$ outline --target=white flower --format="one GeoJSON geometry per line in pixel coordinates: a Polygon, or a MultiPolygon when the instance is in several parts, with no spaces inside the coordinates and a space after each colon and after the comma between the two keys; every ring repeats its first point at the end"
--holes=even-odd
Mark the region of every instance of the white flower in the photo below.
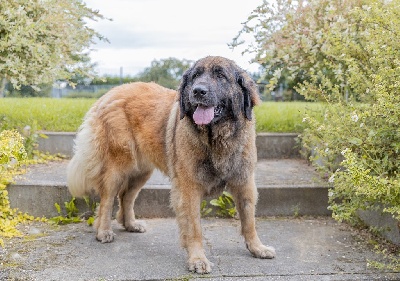
{"type": "Polygon", "coordinates": [[[364,127],[364,123],[361,123],[360,126],[360,128],[364,127]]]}
{"type": "Polygon", "coordinates": [[[348,151],[350,150],[347,148],[345,148],[345,149],[341,151],[341,154],[344,156],[347,152],[348,151]]]}
{"type": "Polygon", "coordinates": [[[325,149],[325,153],[328,153],[329,152],[329,148],[328,147],[325,149]]]}
{"type": "Polygon", "coordinates": [[[363,5],[362,4],[362,9],[367,10],[365,11],[370,11],[371,10],[371,6],[363,5]]]}
{"type": "Polygon", "coordinates": [[[303,123],[308,121],[309,118],[308,117],[304,117],[302,120],[303,123]]]}
{"type": "Polygon", "coordinates": [[[356,112],[353,112],[351,116],[351,120],[354,122],[357,122],[359,119],[358,114],[357,116],[356,112]]]}
{"type": "Polygon", "coordinates": [[[329,183],[334,183],[335,178],[335,174],[332,174],[328,180],[329,183]]]}

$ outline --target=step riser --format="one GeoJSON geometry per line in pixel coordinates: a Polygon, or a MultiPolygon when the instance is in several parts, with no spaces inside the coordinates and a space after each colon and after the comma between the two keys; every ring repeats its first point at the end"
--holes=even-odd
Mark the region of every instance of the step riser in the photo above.
{"type": "MultiPolygon", "coordinates": [[[[328,205],[327,199],[328,189],[324,188],[307,187],[301,188],[259,188],[259,197],[256,212],[256,216],[285,216],[308,215],[329,215],[332,213],[327,209],[328,205]]],[[[64,202],[69,202],[71,198],[66,186],[27,186],[11,185],[8,189],[11,206],[36,217],[53,217],[59,215],[54,207],[54,203],[58,203],[64,210],[64,202]]],[[[134,207],[136,216],[146,218],[161,218],[174,217],[174,213],[170,206],[170,189],[166,188],[144,188],[140,193],[136,201],[135,208],[134,207]]],[[[77,199],[76,202],[77,207],[82,214],[90,209],[82,199],[77,199]]],[[[209,202],[211,198],[205,198],[209,202]]],[[[117,205],[115,201],[115,210],[117,205]]]]}
{"type": "MultiPolygon", "coordinates": [[[[300,145],[296,140],[298,135],[293,133],[259,133],[256,138],[256,142],[258,159],[268,159],[291,158],[300,158],[300,145]]],[[[39,144],[39,151],[48,152],[52,154],[60,153],[70,157],[73,155],[73,144],[76,133],[54,132],[42,132],[49,138],[41,138],[38,140],[39,144]]]]}

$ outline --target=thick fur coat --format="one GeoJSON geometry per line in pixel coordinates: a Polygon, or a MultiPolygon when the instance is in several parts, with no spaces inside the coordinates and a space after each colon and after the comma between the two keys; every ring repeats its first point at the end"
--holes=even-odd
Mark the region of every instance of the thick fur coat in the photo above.
{"type": "Polygon", "coordinates": [[[103,243],[113,241],[114,235],[111,226],[111,220],[114,198],[118,195],[119,205],[117,220],[130,232],[145,232],[144,226],[135,221],[134,202],[140,190],[156,168],[170,177],[172,183],[171,204],[176,214],[180,232],[182,246],[187,249],[189,270],[199,273],[207,273],[211,271],[211,264],[204,254],[200,221],[200,204],[204,195],[228,189],[234,197],[241,222],[243,234],[247,248],[257,258],[272,258],[276,255],[274,249],[263,245],[258,238],[255,227],[255,206],[257,199],[257,192],[254,181],[254,172],[256,161],[255,130],[252,109],[259,101],[257,87],[253,80],[232,61],[221,57],[206,57],[196,62],[184,75],[178,91],[167,89],[153,83],[135,83],[123,85],[113,89],[96,102],[87,114],[77,136],[75,144],[75,154],[68,166],[68,186],[72,195],[78,197],[88,194],[94,191],[100,195],[100,204],[95,225],[97,231],[96,238],[103,243]]]}

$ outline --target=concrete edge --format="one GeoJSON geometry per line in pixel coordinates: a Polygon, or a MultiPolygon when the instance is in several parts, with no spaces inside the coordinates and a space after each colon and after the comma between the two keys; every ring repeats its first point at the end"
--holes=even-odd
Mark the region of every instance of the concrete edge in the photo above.
{"type": "MultiPolygon", "coordinates": [[[[296,158],[300,158],[301,145],[298,141],[298,134],[294,133],[258,133],[256,139],[257,153],[258,159],[269,159],[296,158]]],[[[71,157],[73,154],[74,139],[77,133],[73,132],[53,132],[41,131],[40,133],[47,136],[47,138],[38,138],[38,147],[40,151],[56,154],[59,153],[71,157]]]]}
{"type": "MultiPolygon", "coordinates": [[[[332,215],[328,208],[328,187],[312,187],[308,186],[300,187],[259,186],[258,189],[259,196],[256,211],[256,216],[283,216],[312,215],[319,216],[332,215]]],[[[52,217],[60,215],[56,211],[54,204],[57,203],[64,209],[64,202],[69,202],[72,198],[68,190],[66,185],[20,185],[14,184],[7,188],[11,206],[36,217],[52,217]]],[[[175,215],[170,205],[170,185],[157,185],[155,186],[145,186],[138,195],[135,206],[135,212],[136,216],[146,218],[161,218],[174,217],[175,215]]],[[[90,210],[83,199],[76,199],[76,205],[80,213],[84,213],[90,210]]],[[[208,202],[216,196],[210,196],[205,198],[208,202]]],[[[91,199],[98,202],[99,198],[93,196],[91,199]]],[[[116,210],[118,204],[115,202],[114,206],[116,210]]]]}

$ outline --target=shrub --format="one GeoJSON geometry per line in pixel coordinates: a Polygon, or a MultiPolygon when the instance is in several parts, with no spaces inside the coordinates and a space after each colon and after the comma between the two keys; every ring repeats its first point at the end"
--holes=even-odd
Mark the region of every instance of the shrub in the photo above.
{"type": "Polygon", "coordinates": [[[318,115],[309,114],[303,119],[308,127],[302,134],[303,143],[312,151],[312,158],[332,184],[330,195],[330,203],[335,219],[357,222],[357,209],[379,209],[384,212],[388,212],[400,220],[399,172],[400,168],[400,84],[399,80],[400,66],[400,0],[387,1],[383,0],[320,0],[300,1],[278,0],[273,3],[266,1],[255,9],[232,44],[234,46],[242,43],[238,40],[243,34],[253,33],[256,44],[251,44],[245,52],[254,53],[256,58],[266,69],[265,76],[271,76],[269,88],[273,89],[284,74],[291,81],[300,81],[294,89],[310,100],[326,102],[322,120],[318,115]]]}
{"type": "Polygon", "coordinates": [[[400,49],[400,1],[365,1],[363,6],[349,11],[352,20],[338,23],[332,26],[332,30],[327,36],[332,41],[327,51],[341,59],[335,70],[346,69],[348,71],[338,73],[342,80],[347,82],[348,90],[356,94],[346,100],[342,89],[325,76],[315,76],[313,81],[299,87],[302,93],[311,92],[329,102],[323,121],[310,117],[305,119],[310,127],[303,133],[303,142],[316,150],[316,155],[325,160],[325,172],[329,173],[331,183],[333,187],[329,193],[331,208],[336,219],[349,221],[354,223],[358,221],[357,209],[373,209],[388,213],[400,220],[400,109],[400,83],[399,79],[400,67],[399,53],[400,49]],[[338,34],[346,25],[349,33],[338,34]],[[342,156],[343,162],[338,161],[342,156]]]}
{"type": "MultiPolygon", "coordinates": [[[[6,187],[12,180],[12,176],[16,174],[17,170],[27,157],[23,144],[23,139],[20,134],[15,131],[5,130],[0,133],[0,237],[12,237],[20,235],[20,232],[14,227],[19,223],[23,221],[33,219],[33,218],[25,214],[20,213],[16,210],[11,208],[9,202],[8,194],[6,187]]],[[[0,246],[3,246],[3,239],[0,238],[0,246]]]]}

